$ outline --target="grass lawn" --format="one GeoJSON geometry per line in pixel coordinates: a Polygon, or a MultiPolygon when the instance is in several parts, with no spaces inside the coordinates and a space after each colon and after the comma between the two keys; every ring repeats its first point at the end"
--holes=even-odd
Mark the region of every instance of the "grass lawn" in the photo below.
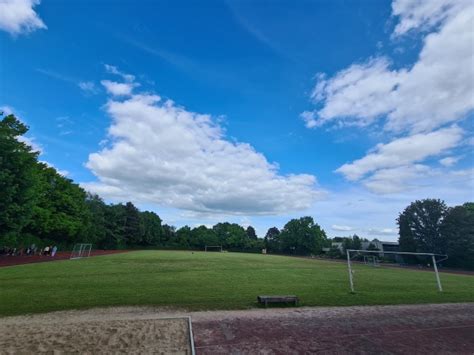
{"type": "Polygon", "coordinates": [[[42,263],[0,268],[0,312],[1,316],[69,309],[77,309],[101,306],[136,305],[151,305],[198,310],[221,309],[242,309],[256,307],[256,296],[260,294],[294,294],[300,297],[302,306],[333,306],[457,302],[474,302],[474,276],[441,274],[444,292],[438,292],[434,273],[430,272],[373,267],[362,265],[355,265],[355,294],[349,293],[348,272],[344,263],[278,256],[235,253],[212,253],[180,251],[138,251],[134,252],[77,260],[42,263]]]}

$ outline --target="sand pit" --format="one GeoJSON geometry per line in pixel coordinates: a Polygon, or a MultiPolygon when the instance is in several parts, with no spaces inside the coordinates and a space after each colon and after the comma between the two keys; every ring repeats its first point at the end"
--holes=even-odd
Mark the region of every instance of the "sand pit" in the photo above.
{"type": "Polygon", "coordinates": [[[0,354],[32,353],[44,353],[57,354],[70,353],[93,354],[115,354],[119,353],[136,354],[192,354],[189,318],[183,318],[129,319],[122,317],[124,319],[110,319],[113,313],[106,316],[94,316],[93,310],[90,317],[85,313],[65,312],[59,312],[51,316],[18,317],[8,319],[0,325],[0,354]],[[94,320],[99,317],[103,320],[94,320]]]}

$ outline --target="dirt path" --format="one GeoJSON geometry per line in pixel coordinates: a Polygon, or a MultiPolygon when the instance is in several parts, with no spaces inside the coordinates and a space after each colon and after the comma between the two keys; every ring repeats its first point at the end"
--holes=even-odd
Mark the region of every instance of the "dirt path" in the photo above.
{"type": "Polygon", "coordinates": [[[184,331],[181,325],[171,325],[158,319],[165,317],[182,317],[191,316],[197,354],[306,354],[310,353],[339,354],[431,354],[435,353],[474,354],[474,303],[458,304],[391,306],[264,309],[237,311],[186,312],[149,307],[125,307],[59,312],[40,315],[1,318],[0,326],[0,352],[37,352],[47,348],[44,344],[52,344],[57,352],[72,351],[89,352],[165,353],[174,349],[178,354],[190,351],[178,347],[169,339],[179,339],[184,331]]]}

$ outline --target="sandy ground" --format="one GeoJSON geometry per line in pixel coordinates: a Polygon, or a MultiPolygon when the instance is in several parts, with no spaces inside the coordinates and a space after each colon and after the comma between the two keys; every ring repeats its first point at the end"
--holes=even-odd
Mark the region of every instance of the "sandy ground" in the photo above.
{"type": "Polygon", "coordinates": [[[1,318],[0,331],[0,354],[35,354],[39,353],[60,354],[78,353],[83,354],[175,354],[191,354],[191,347],[188,318],[179,318],[159,319],[154,312],[147,312],[140,317],[140,309],[119,310],[113,309],[105,310],[92,310],[84,312],[56,312],[51,314],[28,317],[1,318]]]}
{"type": "Polygon", "coordinates": [[[123,307],[60,312],[38,315],[0,318],[0,353],[36,353],[40,352],[59,353],[67,352],[90,353],[189,353],[190,349],[183,340],[188,333],[186,318],[179,320],[159,319],[163,317],[191,317],[195,344],[197,354],[307,354],[311,353],[334,354],[474,354],[474,303],[458,304],[353,307],[277,308],[231,311],[188,312],[149,307],[123,307]]]}

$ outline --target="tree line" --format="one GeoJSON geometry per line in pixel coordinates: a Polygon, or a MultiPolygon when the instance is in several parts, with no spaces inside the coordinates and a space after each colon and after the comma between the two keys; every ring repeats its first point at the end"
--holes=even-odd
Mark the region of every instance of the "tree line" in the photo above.
{"type": "MultiPolygon", "coordinates": [[[[184,226],[179,229],[164,223],[156,213],[149,211],[140,211],[132,202],[107,204],[98,196],[89,193],[53,168],[38,160],[38,153],[20,139],[29,129],[13,115],[6,115],[0,122],[0,246],[25,247],[33,243],[37,245],[58,245],[65,249],[76,243],[93,243],[95,248],[111,249],[122,248],[148,248],[202,249],[207,245],[220,245],[227,250],[258,252],[265,248],[269,253],[300,255],[323,255],[323,248],[329,248],[325,255],[336,256],[340,251],[330,245],[334,242],[342,242],[344,249],[360,249],[362,242],[368,241],[357,236],[330,239],[322,228],[309,216],[290,220],[281,230],[275,227],[269,228],[264,238],[258,238],[252,225],[245,228],[237,224],[225,222],[209,227],[203,225],[195,227],[184,226]]],[[[402,251],[429,252],[449,255],[448,264],[457,267],[474,269],[474,203],[467,203],[461,206],[447,207],[443,201],[431,199],[412,202],[398,217],[400,247],[402,251]]]]}

